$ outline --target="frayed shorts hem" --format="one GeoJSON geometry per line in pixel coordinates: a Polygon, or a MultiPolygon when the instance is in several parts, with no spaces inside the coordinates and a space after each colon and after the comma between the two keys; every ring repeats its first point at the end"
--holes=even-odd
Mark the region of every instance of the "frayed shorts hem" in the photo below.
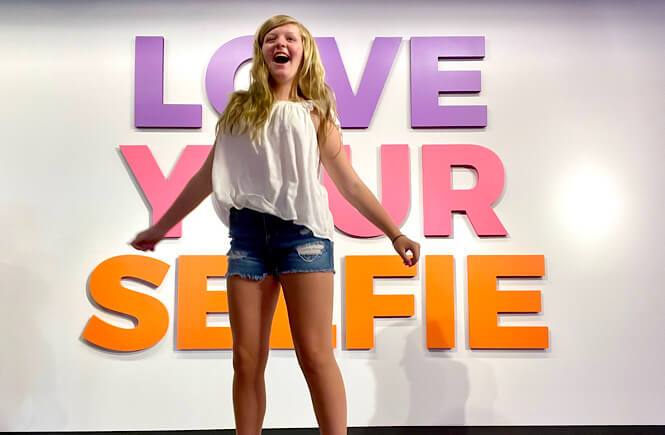
{"type": "Polygon", "coordinates": [[[228,259],[227,277],[235,275],[252,280],[260,280],[271,274],[277,281],[280,274],[302,272],[335,272],[333,251],[334,245],[332,240],[316,237],[311,230],[303,225],[265,213],[245,208],[239,210],[232,207],[230,214],[230,228],[231,246],[227,253],[228,259]]]}
{"type": "Polygon", "coordinates": [[[228,273],[226,274],[226,278],[230,277],[231,276],[239,276],[242,278],[249,279],[257,281],[259,281],[263,279],[268,276],[268,273],[259,274],[255,274],[238,272],[234,272],[232,273],[228,273]]]}
{"type": "Polygon", "coordinates": [[[325,269],[303,270],[301,269],[292,270],[280,271],[279,274],[293,273],[304,272],[331,272],[335,273],[335,271],[336,270],[327,268],[325,269]]]}
{"type": "MultiPolygon", "coordinates": [[[[273,275],[277,280],[278,278],[278,274],[266,272],[262,274],[256,274],[240,272],[230,272],[232,273],[227,273],[225,277],[227,278],[231,276],[239,276],[242,278],[249,279],[257,281],[261,281],[269,275],[273,275]]],[[[284,274],[294,273],[321,272],[331,272],[334,274],[337,272],[333,269],[318,269],[316,270],[294,270],[280,271],[279,275],[284,274]]]]}

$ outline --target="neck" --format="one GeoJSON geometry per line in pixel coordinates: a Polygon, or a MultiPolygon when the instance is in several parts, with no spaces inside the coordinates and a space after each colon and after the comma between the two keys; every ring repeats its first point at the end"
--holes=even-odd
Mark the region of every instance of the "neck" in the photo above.
{"type": "Polygon", "coordinates": [[[272,88],[273,94],[276,100],[287,100],[296,99],[297,95],[292,89],[292,82],[290,83],[275,83],[272,88]]]}

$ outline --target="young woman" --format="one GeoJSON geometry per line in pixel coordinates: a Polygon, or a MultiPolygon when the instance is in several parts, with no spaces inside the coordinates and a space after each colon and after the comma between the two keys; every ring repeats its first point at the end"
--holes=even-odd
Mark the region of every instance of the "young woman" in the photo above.
{"type": "Polygon", "coordinates": [[[152,227],[138,234],[131,245],[140,250],[152,250],[168,231],[212,192],[222,220],[230,229],[231,248],[228,252],[227,292],[233,341],[233,400],[237,434],[260,434],[266,406],[264,372],[268,358],[270,329],[281,285],[287,306],[290,326],[298,361],[307,382],[320,430],[324,434],[346,434],[347,414],[344,384],[332,349],[333,273],[333,222],[321,171],[321,163],[344,198],[391,239],[395,250],[409,266],[416,265],[421,247],[400,232],[376,198],[359,178],[342,149],[342,137],[331,90],[324,80],[324,72],[316,44],[308,30],[292,17],[277,15],[262,23],[255,36],[253,61],[249,90],[234,92],[217,125],[215,145],[206,161],[163,217],[152,227]]]}

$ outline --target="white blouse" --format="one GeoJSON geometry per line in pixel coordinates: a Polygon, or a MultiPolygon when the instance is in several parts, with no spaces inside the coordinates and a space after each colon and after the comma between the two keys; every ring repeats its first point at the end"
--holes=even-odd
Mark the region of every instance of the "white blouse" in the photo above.
{"type": "MultiPolygon", "coordinates": [[[[332,240],[334,224],[329,207],[327,191],[324,186],[322,169],[317,170],[319,155],[315,127],[310,115],[314,107],[311,101],[294,102],[290,101],[275,101],[263,131],[255,142],[251,141],[248,133],[236,136],[221,133],[216,144],[212,174],[213,193],[215,208],[223,223],[229,228],[230,207],[247,208],[271,214],[285,220],[291,220],[310,229],[315,236],[332,240]]],[[[334,122],[341,131],[339,120],[333,115],[334,122]]]]}

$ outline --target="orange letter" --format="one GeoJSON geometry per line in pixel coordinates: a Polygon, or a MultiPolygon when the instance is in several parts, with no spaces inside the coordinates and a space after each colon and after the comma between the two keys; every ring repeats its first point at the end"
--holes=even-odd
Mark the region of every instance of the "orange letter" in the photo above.
{"type": "Polygon", "coordinates": [[[417,272],[417,266],[409,267],[405,266],[398,255],[385,255],[381,256],[346,256],[346,349],[369,349],[374,347],[373,317],[408,317],[414,315],[414,295],[375,295],[373,291],[373,277],[414,277],[417,272]]]}
{"type": "Polygon", "coordinates": [[[177,297],[178,303],[176,327],[177,333],[177,349],[232,349],[232,339],[230,327],[219,326],[207,327],[207,313],[228,313],[227,291],[207,291],[207,277],[212,276],[224,277],[227,270],[227,255],[184,255],[178,257],[178,274],[177,297]]]}
{"type": "Polygon", "coordinates": [[[160,286],[169,268],[168,264],[150,257],[135,255],[123,255],[110,258],[99,264],[90,275],[89,286],[91,298],[103,308],[131,317],[136,324],[135,328],[123,328],[112,325],[93,315],[84,329],[82,337],[89,342],[105,349],[117,351],[135,351],[147,349],[160,341],[168,329],[169,318],[167,309],[160,301],[150,296],[127,289],[119,284],[122,278],[135,278],[152,284],[156,287],[160,286]]]}
{"type": "MultiPolygon", "coordinates": [[[[218,256],[193,255],[179,257],[178,278],[178,290],[177,349],[232,349],[233,341],[230,327],[207,327],[207,313],[229,313],[227,291],[207,291],[207,278],[211,276],[225,277],[228,268],[228,257],[224,255],[218,256]]],[[[271,328],[270,348],[293,349],[294,347],[290,332],[285,302],[281,292],[271,328]]]]}
{"type": "Polygon", "coordinates": [[[426,335],[428,348],[455,348],[454,285],[454,259],[452,255],[426,255],[425,259],[426,263],[426,335]]]}
{"type": "Polygon", "coordinates": [[[470,348],[500,349],[543,349],[548,347],[548,328],[529,326],[515,327],[498,327],[497,313],[533,313],[541,311],[540,291],[497,291],[496,277],[540,277],[544,275],[544,255],[470,255],[467,260],[468,274],[469,334],[470,348]]]}

